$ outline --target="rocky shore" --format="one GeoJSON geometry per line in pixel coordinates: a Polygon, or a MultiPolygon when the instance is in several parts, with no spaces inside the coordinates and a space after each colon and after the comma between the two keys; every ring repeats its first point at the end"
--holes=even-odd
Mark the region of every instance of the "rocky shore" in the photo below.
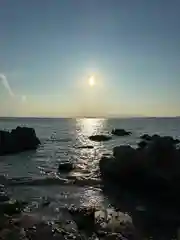
{"type": "MultiPolygon", "coordinates": [[[[28,202],[16,201],[7,195],[5,187],[1,184],[0,195],[0,239],[5,240],[10,240],[8,239],[17,240],[21,239],[28,240],[37,240],[42,238],[45,240],[83,239],[120,239],[124,240],[133,239],[139,239],[131,218],[128,214],[121,213],[116,211],[111,208],[107,209],[87,208],[83,207],[78,209],[74,206],[70,206],[67,208],[57,210],[61,213],[61,219],[54,221],[46,221],[29,211],[28,202]]],[[[43,198],[41,205],[42,208],[47,207],[51,203],[43,198]]]]}
{"type": "Polygon", "coordinates": [[[147,235],[148,233],[157,237],[152,239],[160,239],[160,235],[164,239],[171,239],[174,234],[176,235],[180,225],[180,207],[179,203],[180,199],[180,141],[168,136],[160,136],[156,134],[152,136],[146,134],[140,137],[141,141],[137,144],[137,148],[134,148],[128,145],[115,146],[113,149],[112,155],[103,155],[99,163],[101,177],[103,181],[105,190],[111,198],[115,205],[120,206],[121,211],[124,203],[121,199],[125,198],[125,208],[122,210],[128,210],[132,215],[135,226],[137,227],[139,219],[141,223],[138,228],[147,235]]]}
{"type": "MultiPolygon", "coordinates": [[[[4,240],[13,239],[17,239],[34,240],[42,238],[49,240],[68,239],[107,239],[140,240],[150,235],[157,236],[156,239],[163,235],[168,239],[175,233],[176,238],[180,223],[180,209],[179,205],[180,197],[180,140],[167,136],[151,135],[145,134],[141,136],[136,148],[134,148],[129,145],[123,145],[114,147],[111,155],[103,155],[99,163],[100,179],[81,179],[71,176],[67,179],[55,178],[51,178],[25,179],[20,181],[17,179],[8,179],[0,175],[0,239],[4,240]],[[34,186],[55,185],[59,185],[96,186],[100,187],[108,197],[112,205],[108,209],[92,208],[70,206],[57,209],[62,217],[51,222],[41,218],[29,210],[30,203],[13,199],[7,192],[8,187],[23,186],[23,185],[34,186]],[[125,207],[130,201],[130,206],[123,208],[123,204],[122,200],[125,195],[125,207]],[[141,225],[143,221],[144,226],[141,225]]],[[[41,141],[37,138],[34,128],[18,127],[10,132],[6,131],[0,131],[0,155],[14,154],[29,150],[36,150],[41,141]]],[[[73,162],[60,162],[57,171],[61,173],[73,171],[75,167],[73,162]]],[[[88,138],[93,141],[109,141],[113,136],[105,135],[95,135],[88,138]]],[[[120,136],[128,136],[132,133],[122,129],[114,129],[112,135],[120,136]]],[[[48,199],[42,199],[41,208],[48,208],[51,203],[48,199]]],[[[94,148],[88,145],[80,148],[94,148]]]]}

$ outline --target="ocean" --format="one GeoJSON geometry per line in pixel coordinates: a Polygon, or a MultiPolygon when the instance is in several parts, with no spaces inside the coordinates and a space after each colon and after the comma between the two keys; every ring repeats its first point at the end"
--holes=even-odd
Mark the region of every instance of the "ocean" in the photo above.
{"type": "Polygon", "coordinates": [[[73,179],[77,178],[91,182],[92,178],[95,183],[99,178],[99,171],[98,164],[102,154],[107,153],[111,153],[113,147],[123,144],[129,144],[135,148],[140,139],[139,137],[144,133],[166,135],[176,137],[180,137],[180,118],[140,118],[118,119],[101,119],[93,118],[63,119],[27,118],[0,118],[0,129],[9,130],[18,126],[26,126],[34,128],[41,142],[41,144],[37,150],[14,155],[0,157],[0,175],[4,175],[9,178],[14,179],[24,184],[13,186],[9,189],[12,196],[17,199],[22,199],[32,203],[31,206],[32,210],[38,211],[38,203],[44,199],[50,199],[51,207],[40,212],[46,219],[52,219],[56,217],[55,213],[58,207],[62,207],[71,205],[80,206],[98,206],[103,207],[111,204],[111,200],[105,195],[100,187],[96,184],[86,184],[82,185],[70,184],[65,185],[60,183],[50,184],[46,179],[62,178],[65,179],[73,179]],[[89,136],[95,134],[106,134],[111,133],[112,128],[124,128],[125,130],[132,131],[132,135],[125,137],[114,137],[110,141],[101,143],[93,142],[88,139],[89,136]],[[66,175],[58,171],[58,164],[67,160],[73,162],[76,169],[66,175]],[[33,180],[40,180],[42,184],[35,184],[33,185],[27,184],[33,180]],[[92,145],[94,149],[88,149],[78,148],[87,145],[92,145]]]}

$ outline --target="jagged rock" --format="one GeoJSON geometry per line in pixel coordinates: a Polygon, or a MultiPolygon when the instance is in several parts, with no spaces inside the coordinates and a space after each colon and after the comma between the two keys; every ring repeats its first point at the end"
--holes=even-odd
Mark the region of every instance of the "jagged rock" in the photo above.
{"type": "Polygon", "coordinates": [[[113,135],[120,136],[128,136],[132,134],[132,133],[123,129],[113,129],[112,132],[113,135]]]}
{"type": "Polygon", "coordinates": [[[138,146],[140,149],[144,149],[148,144],[147,142],[143,140],[143,141],[140,142],[139,141],[138,146]]]}
{"type": "Polygon", "coordinates": [[[11,132],[5,131],[0,131],[0,155],[13,154],[29,150],[35,150],[38,146],[40,143],[39,139],[37,137],[34,129],[33,128],[21,127],[17,127],[17,128],[12,130],[11,132]]]}
{"type": "Polygon", "coordinates": [[[110,136],[104,135],[93,135],[88,138],[92,141],[102,142],[100,141],[108,141],[112,139],[110,136]]]}
{"type": "Polygon", "coordinates": [[[73,170],[74,169],[74,165],[72,163],[68,162],[63,162],[65,163],[60,163],[58,169],[59,172],[68,172],[73,170]]]}
{"type": "Polygon", "coordinates": [[[180,150],[176,147],[178,140],[172,138],[167,136],[163,137],[157,135],[153,135],[150,140],[146,140],[139,143],[139,148],[135,149],[129,146],[125,146],[115,147],[113,150],[113,157],[109,157],[103,156],[99,163],[101,175],[103,179],[108,179],[109,183],[115,180],[118,185],[129,187],[135,191],[141,191],[142,194],[146,192],[146,194],[150,194],[152,196],[157,196],[152,194],[152,192],[156,192],[160,197],[164,196],[161,194],[168,194],[168,196],[173,196],[172,199],[176,194],[180,196],[180,150]]]}
{"type": "Polygon", "coordinates": [[[127,145],[126,147],[126,145],[124,146],[115,147],[113,150],[113,156],[102,156],[102,157],[99,164],[100,168],[101,175],[105,178],[111,178],[117,181],[120,180],[118,181],[125,179],[125,181],[128,177],[129,176],[131,177],[138,168],[138,166],[139,162],[136,160],[138,153],[136,150],[131,147],[127,145]]]}
{"type": "Polygon", "coordinates": [[[140,138],[147,141],[151,141],[152,137],[147,134],[143,134],[145,135],[140,136],[140,138]]]}
{"type": "Polygon", "coordinates": [[[135,154],[136,154],[136,150],[129,145],[122,145],[120,146],[114,147],[113,150],[113,156],[117,159],[121,160],[121,161],[125,160],[123,159],[126,158],[125,161],[128,160],[130,159],[128,158],[134,158],[135,154]]]}

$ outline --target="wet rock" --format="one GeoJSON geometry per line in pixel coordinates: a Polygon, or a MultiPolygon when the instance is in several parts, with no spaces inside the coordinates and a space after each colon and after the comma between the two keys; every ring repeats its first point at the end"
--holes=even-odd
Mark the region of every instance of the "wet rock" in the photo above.
{"type": "MultiPolygon", "coordinates": [[[[113,209],[103,209],[105,210],[96,211],[95,215],[97,222],[101,223],[97,226],[99,226],[98,232],[101,231],[108,232],[110,237],[113,234],[121,234],[118,236],[124,237],[124,239],[132,239],[135,237],[136,233],[135,228],[133,224],[132,219],[127,213],[120,212],[113,209]]],[[[106,234],[105,237],[107,236],[106,234]]]]}
{"type": "Polygon", "coordinates": [[[129,158],[134,158],[136,153],[136,150],[129,145],[122,145],[120,146],[114,147],[113,150],[113,156],[117,159],[121,160],[122,162],[125,158],[125,161],[131,159],[129,158]]]}
{"type": "Polygon", "coordinates": [[[36,225],[34,231],[33,229],[29,229],[26,234],[28,239],[37,240],[41,239],[48,240],[64,240],[64,237],[61,235],[53,232],[52,227],[49,225],[44,223],[40,223],[36,225]]]}
{"type": "Polygon", "coordinates": [[[86,146],[79,146],[78,149],[93,149],[94,147],[95,146],[88,145],[86,146]]]}
{"type": "Polygon", "coordinates": [[[70,208],[69,211],[70,215],[71,214],[73,219],[77,225],[79,230],[82,230],[88,233],[91,233],[95,231],[95,213],[96,209],[94,208],[70,208]]]}
{"type": "Polygon", "coordinates": [[[9,196],[6,196],[8,195],[4,192],[0,192],[0,203],[5,202],[10,200],[9,196]]]}
{"type": "Polygon", "coordinates": [[[100,141],[108,141],[112,139],[110,136],[106,135],[93,135],[88,138],[92,141],[102,142],[100,141]]]}
{"type": "Polygon", "coordinates": [[[139,137],[143,140],[150,141],[151,141],[152,137],[150,135],[146,134],[143,135],[139,137]]]}
{"type": "Polygon", "coordinates": [[[65,163],[60,163],[58,169],[59,172],[68,172],[73,170],[74,169],[74,165],[72,163],[68,162],[63,162],[65,163]]]}
{"type": "Polygon", "coordinates": [[[10,216],[14,215],[15,214],[21,213],[21,212],[24,208],[26,204],[25,202],[17,201],[7,201],[9,202],[5,202],[1,204],[0,205],[0,213],[2,214],[6,214],[10,216]]]}
{"type": "Polygon", "coordinates": [[[113,135],[120,136],[128,136],[132,134],[132,133],[123,129],[113,129],[112,132],[113,135]]]}
{"type": "MultiPolygon", "coordinates": [[[[155,137],[152,141],[151,140],[147,146],[146,151],[146,152],[149,157],[154,157],[159,158],[159,160],[165,161],[161,158],[166,157],[164,158],[174,157],[173,154],[175,153],[176,149],[173,139],[172,139],[169,137],[155,137]]],[[[170,160],[169,158],[168,160],[170,160]]]]}
{"type": "Polygon", "coordinates": [[[145,141],[142,141],[138,143],[138,147],[141,149],[143,149],[149,144],[145,141]]]}
{"type": "MultiPolygon", "coordinates": [[[[164,141],[165,141],[165,140],[169,142],[170,144],[170,142],[174,145],[176,145],[180,143],[180,140],[178,139],[174,139],[173,137],[169,136],[165,136],[163,137],[164,141]]],[[[162,139],[162,138],[161,137],[161,139],[162,139]]]]}
{"type": "Polygon", "coordinates": [[[116,159],[112,156],[113,157],[109,156],[102,156],[102,157],[99,163],[100,173],[101,171],[101,176],[103,176],[103,178],[109,178],[113,179],[116,178],[119,173],[119,169],[120,168],[116,167],[117,163],[116,159]]]}
{"type": "Polygon", "coordinates": [[[40,144],[40,140],[37,137],[34,129],[33,128],[21,127],[17,127],[17,128],[12,130],[11,132],[5,131],[0,131],[0,155],[13,154],[29,150],[33,150],[37,149],[38,145],[40,144]]]}
{"type": "MultiPolygon", "coordinates": [[[[135,149],[129,146],[125,146],[115,147],[113,150],[113,157],[109,157],[103,156],[99,164],[102,178],[108,180],[108,183],[115,182],[119,185],[125,187],[142,194],[149,195],[152,197],[156,197],[163,198],[164,195],[168,196],[168,199],[173,199],[176,194],[180,197],[180,152],[176,145],[178,141],[177,140],[167,136],[163,137],[157,135],[153,135],[150,141],[143,140],[139,144],[139,148],[135,149]]],[[[145,138],[147,139],[147,135],[145,138]]]]}

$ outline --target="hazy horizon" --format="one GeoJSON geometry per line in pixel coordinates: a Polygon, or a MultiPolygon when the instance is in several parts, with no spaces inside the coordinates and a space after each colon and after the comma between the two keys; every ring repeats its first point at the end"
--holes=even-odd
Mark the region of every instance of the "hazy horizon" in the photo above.
{"type": "Polygon", "coordinates": [[[179,0],[128,0],[78,0],[74,1],[66,0],[34,0],[30,1],[22,0],[15,1],[7,0],[1,2],[0,15],[0,116],[17,117],[74,117],[78,116],[105,117],[139,116],[144,117],[173,117],[180,116],[180,66],[180,33],[179,29],[180,23],[180,18],[179,14],[180,4],[179,0]]]}
{"type": "Polygon", "coordinates": [[[0,116],[0,119],[171,119],[180,118],[180,116],[146,116],[142,116],[121,115],[117,116],[56,116],[58,117],[50,116],[24,116],[26,117],[20,116],[21,117],[15,116],[0,116]]]}

